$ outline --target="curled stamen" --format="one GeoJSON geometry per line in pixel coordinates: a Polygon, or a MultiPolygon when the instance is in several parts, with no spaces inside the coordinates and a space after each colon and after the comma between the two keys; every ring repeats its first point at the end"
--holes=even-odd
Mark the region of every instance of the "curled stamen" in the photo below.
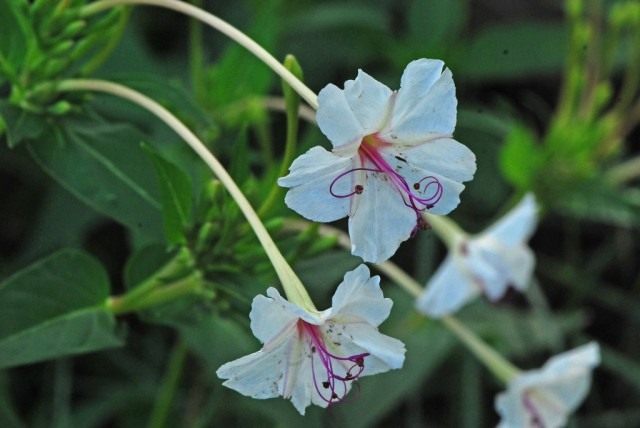
{"type": "MultiPolygon", "coordinates": [[[[349,197],[356,193],[355,191],[345,195],[336,195],[332,188],[336,181],[345,175],[357,170],[365,170],[375,172],[383,173],[389,178],[391,182],[401,194],[404,204],[415,211],[419,218],[422,211],[433,208],[443,196],[444,188],[440,181],[434,176],[425,176],[411,186],[407,183],[406,179],[389,164],[379,152],[376,145],[368,143],[366,136],[359,148],[359,151],[362,159],[368,161],[376,167],[374,168],[359,168],[347,171],[335,178],[330,187],[330,191],[333,196],[340,197],[349,197]],[[423,187],[421,184],[427,181],[423,187]],[[426,194],[430,196],[423,196],[426,194]]],[[[395,157],[406,163],[406,159],[395,157]]]]}
{"type": "Polygon", "coordinates": [[[343,399],[348,390],[347,383],[356,380],[362,373],[364,369],[364,363],[365,357],[369,356],[369,353],[364,353],[343,357],[334,354],[329,351],[325,345],[317,326],[300,321],[303,330],[309,337],[311,344],[311,366],[314,386],[318,394],[323,400],[329,404],[337,402],[343,399]],[[334,368],[334,362],[340,362],[344,368],[343,362],[353,362],[345,371],[344,375],[338,374],[334,368]],[[318,381],[319,374],[316,369],[320,370],[324,369],[324,375],[326,375],[326,380],[318,381]],[[322,363],[322,369],[316,366],[315,357],[322,363]],[[341,391],[337,390],[340,389],[338,385],[342,386],[341,391]]]}
{"type": "Polygon", "coordinates": [[[333,188],[340,179],[348,175],[357,171],[382,172],[381,170],[369,168],[354,168],[340,174],[334,178],[329,187],[329,191],[331,195],[337,198],[347,198],[357,194],[362,194],[364,190],[363,186],[359,184],[355,185],[353,191],[349,193],[345,194],[338,194],[334,192],[333,188]]]}

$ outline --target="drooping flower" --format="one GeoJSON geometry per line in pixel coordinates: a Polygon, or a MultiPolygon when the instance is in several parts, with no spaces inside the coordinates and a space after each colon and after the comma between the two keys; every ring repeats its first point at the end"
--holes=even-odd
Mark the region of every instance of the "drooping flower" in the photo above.
{"type": "Polygon", "coordinates": [[[320,129],[334,146],[331,152],[316,146],[292,162],[289,175],[278,180],[281,186],[290,188],[285,199],[287,206],[313,221],[328,222],[349,216],[349,232],[352,244],[352,253],[369,262],[381,262],[392,256],[402,242],[424,225],[420,215],[425,211],[440,215],[447,214],[459,204],[459,195],[464,188],[463,182],[471,180],[476,169],[474,153],[452,138],[456,120],[456,105],[455,88],[450,70],[443,70],[443,61],[420,59],[410,63],[404,71],[399,91],[394,91],[360,70],[355,80],[346,81],[343,90],[331,84],[320,91],[317,121],[320,129]]]}
{"type": "Polygon", "coordinates": [[[537,205],[532,195],[526,195],[517,206],[484,232],[474,236],[468,236],[463,233],[455,233],[450,246],[448,256],[429,281],[423,293],[416,302],[418,310],[432,317],[440,317],[456,311],[471,300],[482,294],[492,301],[500,299],[511,285],[521,291],[528,286],[535,262],[534,254],[526,243],[534,231],[537,221],[537,205]]]}
{"type": "Polygon", "coordinates": [[[310,312],[284,299],[275,288],[268,288],[267,297],[260,295],[254,299],[250,315],[252,332],[264,344],[261,350],[225,364],[218,369],[217,376],[225,380],[224,385],[250,397],[264,399],[280,396],[291,400],[296,409],[302,414],[310,403],[323,407],[339,402],[349,391],[353,382],[362,376],[371,375],[399,368],[403,365],[405,348],[402,342],[378,332],[377,328],[389,315],[393,301],[384,297],[379,286],[379,277],[370,277],[368,268],[363,264],[354,270],[347,273],[332,298],[332,307],[321,312],[310,312]]]}
{"type": "Polygon", "coordinates": [[[564,426],[570,413],[574,411],[584,399],[590,388],[592,370],[600,363],[600,353],[598,344],[593,342],[570,351],[558,355],[550,359],[541,369],[523,372],[510,381],[506,391],[497,396],[495,402],[496,409],[502,418],[499,428],[556,428],[564,426]]]}

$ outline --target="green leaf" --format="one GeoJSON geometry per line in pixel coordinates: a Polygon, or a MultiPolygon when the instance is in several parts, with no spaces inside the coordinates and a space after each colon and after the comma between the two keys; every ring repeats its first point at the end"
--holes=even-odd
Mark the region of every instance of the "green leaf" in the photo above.
{"type": "Polygon", "coordinates": [[[603,368],[610,371],[630,386],[634,387],[637,392],[640,392],[640,365],[635,358],[631,358],[613,348],[600,344],[602,356],[602,364],[603,368]]]}
{"type": "Polygon", "coordinates": [[[580,219],[595,221],[628,228],[640,226],[640,192],[636,189],[619,189],[608,183],[602,176],[591,180],[586,180],[565,193],[563,198],[557,200],[555,208],[560,210],[564,214],[580,219]]]}
{"type": "Polygon", "coordinates": [[[582,329],[586,323],[585,313],[577,311],[565,311],[561,313],[551,313],[545,310],[524,311],[507,308],[498,308],[483,301],[479,301],[463,310],[461,318],[477,332],[488,340],[499,350],[509,356],[525,357],[534,352],[546,350],[556,351],[561,349],[564,338],[582,329]]]}
{"type": "Polygon", "coordinates": [[[435,1],[414,0],[410,6],[408,14],[409,36],[412,43],[421,45],[421,49],[425,51],[430,51],[456,39],[459,34],[466,19],[466,2],[461,0],[435,1]]]}
{"type": "Polygon", "coordinates": [[[515,79],[541,73],[550,73],[560,71],[564,64],[568,41],[567,32],[563,25],[537,22],[522,22],[494,26],[482,32],[466,46],[461,47],[457,53],[454,69],[457,75],[462,76],[468,79],[481,80],[515,79]]]}
{"type": "Polygon", "coordinates": [[[24,269],[0,284],[0,368],[4,368],[56,358],[63,356],[89,352],[122,345],[122,340],[116,331],[116,320],[106,309],[105,302],[109,295],[109,284],[106,272],[96,260],[82,252],[74,250],[63,250],[24,269]]]}
{"type": "Polygon", "coordinates": [[[143,144],[143,148],[151,159],[155,168],[160,186],[165,235],[168,242],[173,245],[187,243],[186,232],[191,222],[192,202],[192,191],[191,182],[188,175],[184,172],[176,165],[168,161],[150,146],[143,144]]]}
{"type": "Polygon", "coordinates": [[[388,31],[388,19],[384,10],[374,7],[365,7],[361,4],[350,4],[342,2],[327,2],[325,3],[317,3],[305,9],[304,12],[291,18],[289,22],[289,30],[293,32],[322,31],[330,31],[339,28],[347,28],[370,29],[381,31],[388,31]]]}
{"type": "Polygon", "coordinates": [[[515,126],[506,138],[505,144],[500,155],[500,164],[504,177],[517,188],[527,190],[532,188],[535,177],[543,161],[543,155],[540,149],[536,144],[535,136],[526,127],[515,126]]]}
{"type": "Polygon", "coordinates": [[[45,121],[44,117],[27,112],[22,109],[15,107],[4,101],[0,101],[0,135],[5,131],[8,147],[13,148],[25,140],[34,139],[43,134],[48,126],[45,121]]]}
{"type": "MultiPolygon", "coordinates": [[[[258,95],[265,94],[272,83],[274,78],[273,74],[264,64],[249,53],[242,47],[236,44],[229,44],[223,54],[213,67],[209,69],[206,77],[208,89],[207,97],[210,103],[216,106],[223,106],[234,103],[250,95],[258,95]]],[[[266,49],[270,51],[274,50],[279,33],[281,14],[281,2],[264,2],[258,1],[252,5],[253,21],[249,27],[247,34],[266,49]]]]}
{"type": "Polygon", "coordinates": [[[27,15],[28,3],[23,0],[4,0],[0,2],[0,75],[11,77],[23,63],[29,49],[33,44],[35,36],[27,15]]]}
{"type": "Polygon", "coordinates": [[[52,135],[47,135],[28,144],[30,153],[40,166],[65,188],[88,205],[100,212],[131,228],[133,232],[148,240],[157,241],[162,236],[161,213],[161,204],[155,174],[152,166],[139,144],[144,138],[136,129],[128,125],[108,124],[95,117],[84,116],[67,119],[53,129],[52,135]]]}
{"type": "Polygon", "coordinates": [[[131,289],[142,282],[147,279],[169,262],[173,254],[166,249],[165,245],[155,243],[141,248],[134,252],[127,261],[124,271],[124,279],[126,288],[131,289]]]}

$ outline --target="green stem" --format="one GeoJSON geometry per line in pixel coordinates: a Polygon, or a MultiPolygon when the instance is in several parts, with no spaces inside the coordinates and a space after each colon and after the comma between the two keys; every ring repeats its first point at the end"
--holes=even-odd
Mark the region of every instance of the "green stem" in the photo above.
{"type": "Polygon", "coordinates": [[[164,379],[155,401],[148,425],[149,428],[162,428],[167,425],[167,421],[182,374],[188,352],[186,344],[180,339],[174,347],[171,353],[164,379]]]}
{"type": "Polygon", "coordinates": [[[423,212],[422,214],[423,218],[431,227],[434,232],[445,244],[449,249],[453,248],[460,238],[466,236],[466,233],[452,220],[446,217],[423,212]]]}
{"type": "Polygon", "coordinates": [[[75,91],[93,91],[107,93],[130,101],[149,111],[162,121],[181,137],[207,165],[225,187],[235,201],[249,223],[270,260],[281,282],[288,299],[292,302],[310,311],[317,311],[304,286],[291,267],[281,253],[253,208],[241,190],[220,162],[214,157],[201,140],[174,115],[161,105],[148,97],[125,86],[111,82],[99,80],[68,79],[60,82],[57,89],[64,92],[75,91]]]}
{"type": "MultiPolygon", "coordinates": [[[[507,383],[521,371],[478,337],[460,321],[452,316],[447,316],[439,319],[445,327],[449,330],[502,382],[507,383]]],[[[423,293],[423,287],[396,265],[390,261],[374,264],[375,268],[383,273],[414,298],[418,298],[423,293]]],[[[346,249],[350,249],[349,237],[342,231],[329,226],[321,226],[318,230],[320,235],[336,237],[339,245],[346,249]]],[[[298,230],[304,227],[308,227],[309,223],[301,221],[287,222],[289,228],[298,230]]]]}
{"type": "Polygon", "coordinates": [[[291,85],[310,106],[317,110],[318,103],[316,94],[297,78],[260,45],[239,30],[223,20],[201,9],[179,0],[99,0],[83,8],[81,15],[88,16],[121,5],[145,5],[162,7],[179,12],[199,20],[227,36],[245,48],[291,85]]]}
{"type": "Polygon", "coordinates": [[[182,248],[177,255],[151,276],[130,290],[123,296],[110,298],[117,302],[116,306],[122,305],[126,308],[130,307],[134,307],[152,291],[156,288],[165,285],[170,282],[172,278],[178,277],[182,275],[186,272],[193,269],[194,265],[193,257],[187,248],[182,248]]]}
{"type": "Polygon", "coordinates": [[[451,316],[446,316],[439,319],[443,324],[458,337],[459,340],[464,343],[467,347],[499,380],[507,384],[520,373],[520,370],[477,336],[462,323],[457,319],[451,316]]]}
{"type": "MultiPolygon", "coordinates": [[[[282,161],[277,177],[281,177],[286,174],[293,159],[296,153],[299,125],[299,120],[300,98],[284,80],[283,82],[283,89],[284,95],[287,127],[286,134],[285,150],[282,161]]],[[[268,212],[282,194],[283,189],[274,182],[270,192],[257,212],[262,218],[268,212]]],[[[302,72],[293,55],[288,55],[284,61],[285,67],[291,71],[302,80],[302,72]]]]}
{"type": "Polygon", "coordinates": [[[253,125],[262,155],[262,159],[264,160],[265,170],[271,170],[274,164],[273,145],[269,125],[269,119],[264,108],[260,106],[261,111],[259,113],[253,125]]]}
{"type": "Polygon", "coordinates": [[[158,288],[155,288],[142,296],[130,296],[128,293],[122,296],[110,297],[107,301],[107,307],[114,315],[118,315],[145,310],[155,306],[162,305],[171,302],[187,295],[200,294],[204,292],[202,276],[199,272],[194,272],[189,276],[158,288]]]}

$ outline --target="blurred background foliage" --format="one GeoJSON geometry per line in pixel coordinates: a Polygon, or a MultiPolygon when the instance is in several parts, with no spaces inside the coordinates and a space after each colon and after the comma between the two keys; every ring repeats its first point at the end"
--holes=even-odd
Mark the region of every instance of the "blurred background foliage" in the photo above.
{"type": "MultiPolygon", "coordinates": [[[[193,154],[165,126],[137,107],[110,97],[32,93],[6,70],[0,80],[0,107],[7,144],[0,145],[0,277],[0,427],[277,426],[495,426],[494,396],[501,387],[443,327],[413,313],[411,299],[383,278],[384,292],[395,300],[394,311],[382,331],[405,341],[408,350],[405,368],[361,381],[345,402],[326,411],[311,407],[303,420],[285,400],[254,401],[222,387],[214,372],[222,363],[259,348],[249,331],[247,314],[252,297],[277,281],[272,269],[234,203],[193,154]],[[101,302],[141,284],[167,291],[193,284],[193,292],[174,303],[135,313],[106,310],[101,302]]],[[[544,216],[531,244],[538,257],[536,279],[525,296],[511,294],[494,306],[480,300],[463,310],[459,317],[523,369],[539,367],[548,356],[594,338],[603,346],[603,365],[596,371],[593,390],[570,424],[576,427],[640,427],[640,268],[638,230],[640,223],[640,99],[640,5],[637,1],[413,0],[392,1],[192,0],[250,34],[278,58],[294,53],[304,71],[305,82],[314,90],[355,77],[358,67],[395,89],[405,64],[419,57],[442,58],[454,73],[460,107],[456,138],[477,153],[478,171],[452,217],[471,232],[479,231],[526,191],[534,191],[544,207],[544,216]]],[[[65,76],[90,75],[118,81],[146,93],[173,111],[203,138],[239,182],[255,206],[260,208],[273,188],[283,154],[286,124],[280,82],[263,64],[224,37],[174,13],[145,7],[108,14],[71,36],[72,20],[42,20],[51,14],[33,10],[39,2],[29,5],[31,23],[5,3],[0,9],[0,52],[20,66],[30,85],[65,76]],[[39,63],[24,53],[31,42],[47,60],[39,63]],[[92,45],[71,59],[81,40],[92,37],[92,45]]],[[[287,211],[280,196],[262,211],[268,227],[321,308],[326,306],[343,273],[360,262],[312,228],[298,234],[286,227],[287,211]]],[[[402,246],[394,260],[423,283],[445,255],[443,246],[427,231],[402,246]]],[[[314,125],[301,122],[297,152],[327,142],[314,125]]]]}

